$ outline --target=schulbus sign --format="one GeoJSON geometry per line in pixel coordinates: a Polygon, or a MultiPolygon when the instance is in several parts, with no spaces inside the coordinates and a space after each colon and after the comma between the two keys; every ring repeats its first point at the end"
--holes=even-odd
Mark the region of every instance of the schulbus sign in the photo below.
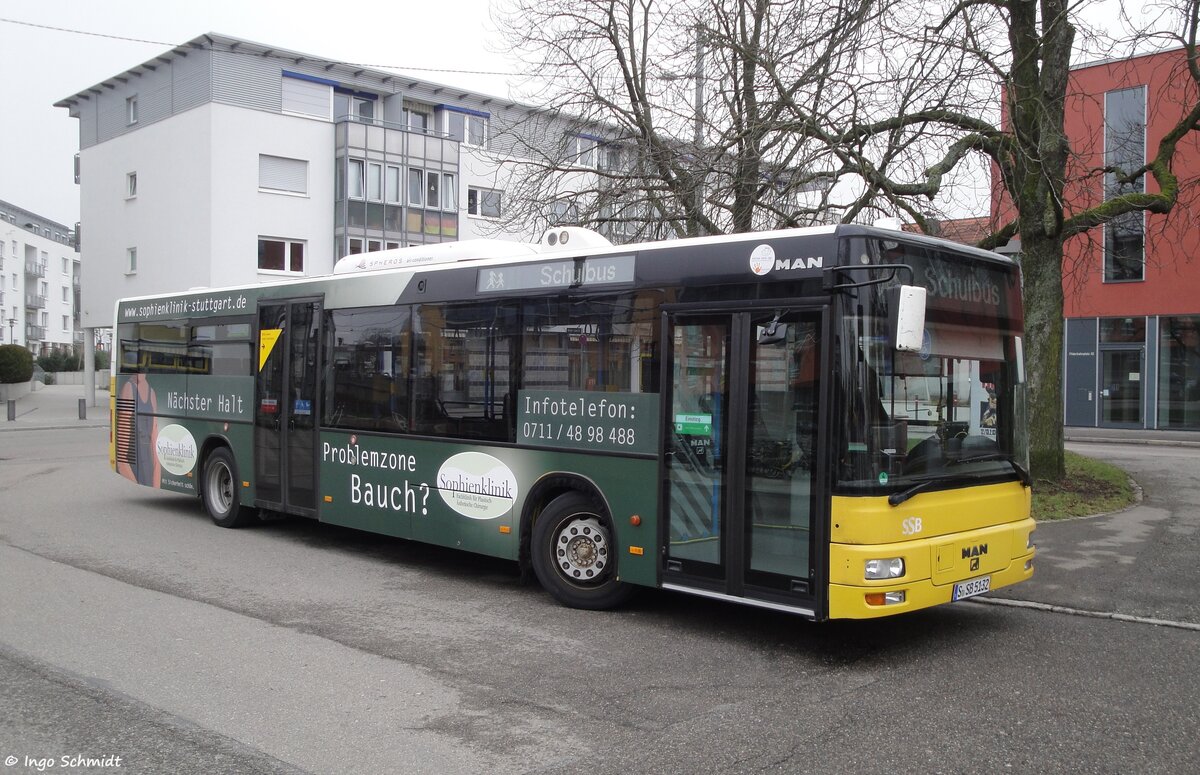
{"type": "Polygon", "coordinates": [[[658,396],[654,394],[587,391],[549,391],[523,390],[518,393],[517,420],[517,442],[538,446],[653,455],[657,453],[658,396]]]}

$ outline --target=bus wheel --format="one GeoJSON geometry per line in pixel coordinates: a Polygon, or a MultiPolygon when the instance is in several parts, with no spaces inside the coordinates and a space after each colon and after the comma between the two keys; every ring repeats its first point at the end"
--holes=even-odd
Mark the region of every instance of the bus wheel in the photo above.
{"type": "Polygon", "coordinates": [[[204,464],[201,486],[201,496],[206,510],[214,523],[219,526],[232,528],[242,526],[254,520],[254,509],[241,506],[238,500],[238,481],[235,461],[227,447],[219,447],[210,453],[204,464]]]}
{"type": "Polygon", "coordinates": [[[589,498],[580,492],[573,492],[558,497],[547,506],[534,524],[532,535],[532,564],[542,586],[559,602],[569,607],[596,610],[611,608],[625,601],[634,591],[630,585],[617,580],[612,533],[606,514],[589,498]]]}

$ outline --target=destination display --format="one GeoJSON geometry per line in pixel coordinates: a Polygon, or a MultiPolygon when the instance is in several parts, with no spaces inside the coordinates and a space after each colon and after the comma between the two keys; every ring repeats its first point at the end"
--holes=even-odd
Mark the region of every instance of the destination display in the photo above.
{"type": "Polygon", "coordinates": [[[479,269],[477,290],[481,293],[577,287],[629,283],[634,281],[635,256],[631,255],[565,260],[547,264],[521,265],[479,269]]]}
{"type": "Polygon", "coordinates": [[[523,390],[518,393],[517,442],[535,446],[654,455],[657,451],[658,395],[642,393],[616,393],[593,391],[547,391],[523,390]]]}

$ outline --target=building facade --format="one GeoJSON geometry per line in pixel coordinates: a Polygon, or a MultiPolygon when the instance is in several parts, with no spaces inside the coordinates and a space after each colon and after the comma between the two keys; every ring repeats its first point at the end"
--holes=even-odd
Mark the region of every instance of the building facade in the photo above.
{"type": "Polygon", "coordinates": [[[523,148],[551,145],[577,155],[576,175],[601,165],[596,138],[569,123],[504,99],[218,35],[205,35],[56,103],[78,120],[80,143],[77,165],[81,202],[81,250],[85,257],[81,316],[85,328],[112,326],[115,299],[193,287],[227,285],[329,273],[337,259],[348,254],[477,237],[529,239],[537,234],[503,232],[507,162],[523,148]]]}
{"type": "Polygon", "coordinates": [[[0,343],[25,345],[35,356],[57,349],[83,344],[83,334],[78,313],[81,287],[80,257],[75,245],[75,232],[66,226],[0,200],[0,343]]]}
{"type": "MultiPolygon", "coordinates": [[[[1200,267],[1200,134],[1191,131],[1179,141],[1171,168],[1180,182],[1180,197],[1169,216],[1133,212],[1067,241],[1063,269],[1064,313],[1063,370],[1065,424],[1069,426],[1200,430],[1200,267]]],[[[1065,195],[1068,214],[1095,207],[1114,195],[1130,192],[1158,193],[1158,183],[1151,174],[1135,175],[1197,97],[1183,50],[1173,51],[1076,67],[1071,71],[1064,123],[1072,155],[1065,195]]],[[[998,221],[1006,206],[1002,197],[993,198],[993,215],[998,221]]]]}

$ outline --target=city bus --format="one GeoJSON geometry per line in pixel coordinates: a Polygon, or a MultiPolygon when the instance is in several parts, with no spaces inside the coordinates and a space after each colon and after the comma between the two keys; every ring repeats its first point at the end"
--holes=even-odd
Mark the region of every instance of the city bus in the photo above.
{"type": "Polygon", "coordinates": [[[513,560],[563,605],[588,609],[617,607],[638,587],[652,587],[791,613],[814,620],[880,617],[970,598],[1032,577],[1035,550],[1030,509],[1020,270],[1007,257],[909,233],[865,226],[841,225],[617,246],[582,228],[551,228],[538,243],[471,241],[350,255],[330,275],[120,300],[116,306],[110,459],[113,470],[142,485],[198,496],[214,523],[227,528],[286,515],[513,560]]]}

